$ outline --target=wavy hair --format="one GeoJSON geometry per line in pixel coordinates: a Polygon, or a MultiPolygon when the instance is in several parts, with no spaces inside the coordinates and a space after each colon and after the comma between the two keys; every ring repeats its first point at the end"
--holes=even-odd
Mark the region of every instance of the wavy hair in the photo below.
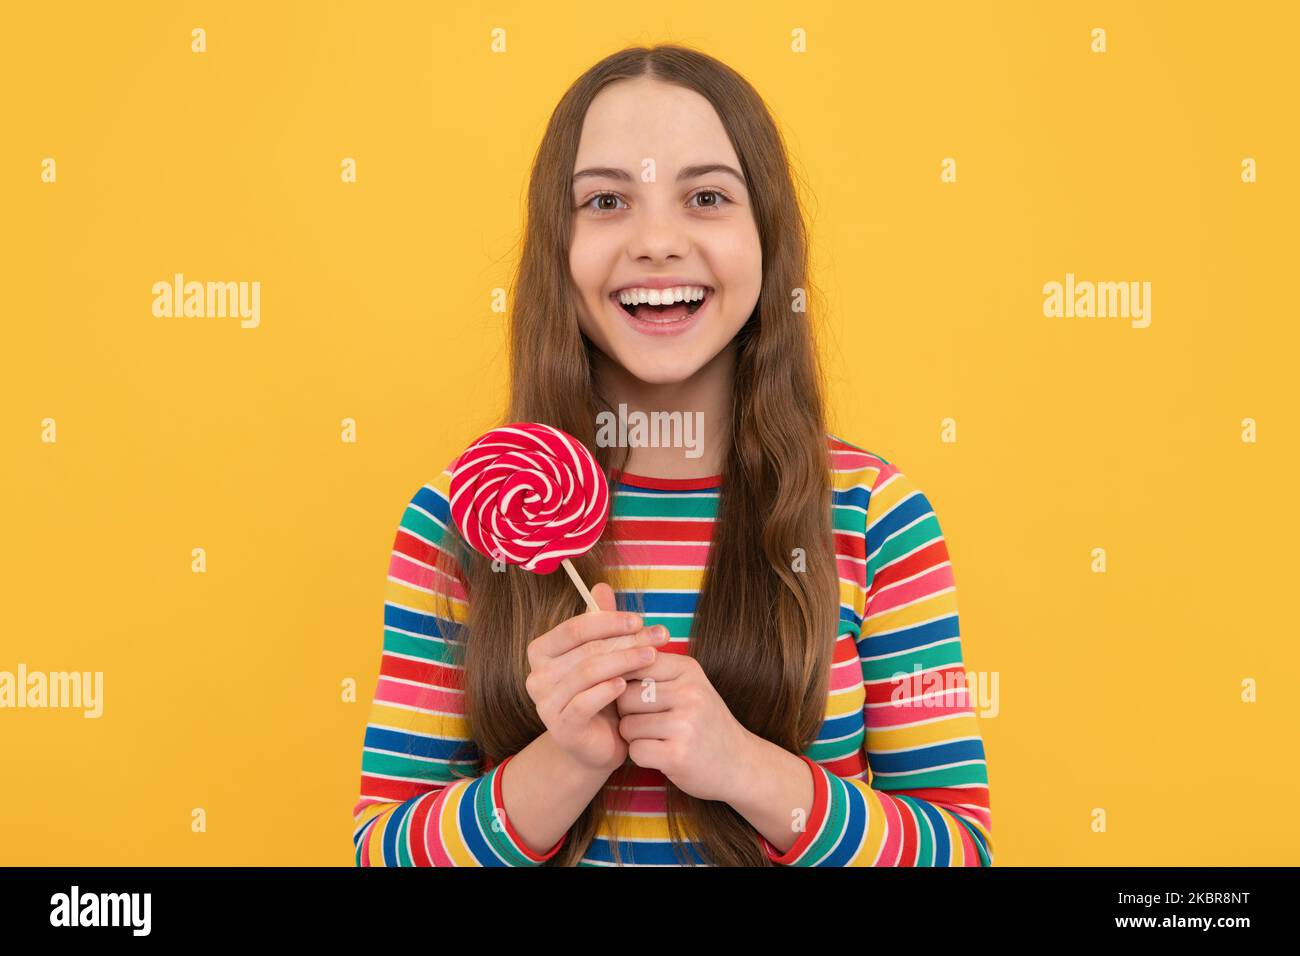
{"type": "MultiPolygon", "coordinates": [[[[761,243],[763,274],[758,304],[737,335],[731,425],[713,536],[688,648],[737,720],[752,733],[798,754],[812,743],[824,719],[831,660],[839,619],[839,583],[830,518],[830,484],[822,378],[808,309],[792,308],[792,295],[810,293],[806,230],[783,140],[760,96],[738,72],[702,52],[672,44],[622,49],[595,64],[574,82],[556,106],[532,163],[521,255],[510,292],[510,393],[502,424],[518,421],[546,422],[584,442],[607,473],[624,467],[628,451],[596,445],[597,414],[612,410],[593,377],[593,343],[580,331],[568,256],[573,224],[572,174],[584,118],[595,95],[612,82],[646,76],[697,91],[713,105],[742,164],[761,243]],[[796,548],[804,553],[803,569],[794,570],[796,548]]],[[[469,549],[452,523],[440,562],[445,573],[456,574],[472,597],[450,644],[463,670],[466,716],[476,754],[496,763],[525,747],[545,730],[525,687],[528,642],[586,608],[566,574],[493,573],[489,559],[469,549]]],[[[667,782],[667,821],[675,853],[685,866],[694,864],[682,842],[690,839],[708,866],[772,866],[755,829],[728,804],[693,797],[667,782]]],[[[575,866],[603,826],[610,838],[615,862],[620,865],[615,798],[636,770],[629,761],[614,773],[572,826],[564,847],[546,865],[575,866]]],[[[573,564],[589,585],[605,579],[618,544],[608,539],[610,524],[598,545],[573,564]]],[[[642,595],[634,590],[622,606],[643,612],[642,595]]]]}

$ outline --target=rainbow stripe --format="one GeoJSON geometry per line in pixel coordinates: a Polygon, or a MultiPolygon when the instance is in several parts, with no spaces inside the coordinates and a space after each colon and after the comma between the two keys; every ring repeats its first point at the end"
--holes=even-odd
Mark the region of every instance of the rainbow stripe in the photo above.
{"type": "MultiPolygon", "coordinates": [[[[889,461],[828,434],[833,484],[833,529],[840,581],[841,609],[825,718],[817,738],[802,755],[813,776],[815,799],[803,833],[784,855],[762,840],[773,862],[793,866],[988,866],[992,863],[988,782],[983,744],[965,680],[953,572],[938,520],[927,498],[889,461]]],[[[451,596],[453,619],[464,620],[466,595],[462,582],[434,571],[434,556],[449,525],[449,469],[417,491],[403,514],[393,547],[386,591],[381,668],[363,743],[360,797],[353,810],[355,860],[358,866],[538,866],[559,851],[568,835],[541,855],[527,848],[510,825],[501,800],[500,773],[511,758],[487,767],[468,736],[459,671],[450,661],[432,601],[437,592],[451,596]]],[[[609,520],[620,563],[607,569],[621,607],[632,607],[632,591],[641,593],[646,624],[667,626],[672,639],[663,652],[685,652],[718,506],[720,478],[659,479],[619,474],[609,520]]],[[[681,865],[668,839],[662,773],[642,768],[630,782],[616,826],[623,865],[681,865]]],[[[578,865],[614,866],[609,834],[601,829],[578,865]]],[[[694,846],[686,847],[689,859],[704,863],[694,846]]]]}

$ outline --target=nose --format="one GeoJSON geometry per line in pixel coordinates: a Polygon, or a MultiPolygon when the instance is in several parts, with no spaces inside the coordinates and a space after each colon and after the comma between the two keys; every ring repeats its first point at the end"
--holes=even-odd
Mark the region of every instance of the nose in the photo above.
{"type": "Polygon", "coordinates": [[[646,259],[657,261],[686,257],[690,249],[690,239],[686,220],[679,210],[673,208],[671,200],[652,199],[642,207],[640,215],[636,218],[628,247],[629,255],[636,259],[646,259]]]}

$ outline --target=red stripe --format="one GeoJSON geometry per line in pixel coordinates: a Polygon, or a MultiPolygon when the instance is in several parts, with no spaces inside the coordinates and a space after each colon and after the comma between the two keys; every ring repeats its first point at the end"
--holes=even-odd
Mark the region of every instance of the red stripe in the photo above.
{"type": "Polygon", "coordinates": [[[943,538],[939,538],[905,558],[890,565],[877,569],[870,588],[871,595],[885,586],[913,576],[948,561],[949,557],[943,538]]]}
{"type": "Polygon", "coordinates": [[[386,678],[398,678],[402,680],[413,680],[417,683],[443,687],[460,691],[464,672],[457,667],[450,667],[434,661],[417,661],[385,652],[380,665],[380,675],[386,678]]]}
{"type": "Polygon", "coordinates": [[[383,654],[381,665],[381,676],[411,681],[436,687],[458,690],[462,689],[462,670],[433,662],[399,657],[387,652],[383,654]]]}
{"type": "MultiPolygon", "coordinates": [[[[865,684],[866,704],[887,704],[894,701],[896,692],[900,699],[910,699],[929,691],[931,682],[936,683],[936,691],[967,687],[964,665],[956,663],[917,674],[905,671],[902,676],[865,684]],[[955,679],[961,674],[960,682],[955,679]]],[[[941,708],[920,706],[913,708],[920,712],[931,711],[933,716],[937,716],[941,708]]],[[[952,694],[953,705],[957,706],[957,694],[952,694]]]]}
{"type": "MultiPolygon", "coordinates": [[[[412,861],[415,866],[432,866],[432,861],[427,852],[425,844],[425,836],[426,822],[432,809],[439,801],[438,796],[432,796],[417,805],[411,816],[408,829],[408,836],[412,861]]],[[[440,839],[440,835],[435,832],[434,839],[440,839]]]]}
{"type": "Polygon", "coordinates": [[[437,557],[440,550],[433,544],[425,541],[418,537],[414,533],[403,527],[398,530],[394,543],[393,550],[403,555],[424,563],[439,567],[437,557]]]}
{"type": "Polygon", "coordinates": [[[866,554],[865,543],[865,538],[862,534],[845,531],[834,531],[833,536],[834,547],[837,554],[842,557],[849,557],[857,559],[864,559],[866,554]]]}
{"type": "Polygon", "coordinates": [[[969,811],[951,806],[955,802],[980,806],[988,809],[989,793],[987,787],[954,787],[952,788],[922,788],[887,791],[892,794],[902,794],[933,803],[939,808],[950,812],[957,816],[965,816],[969,811]]]}
{"type": "Polygon", "coordinates": [[[382,798],[386,801],[399,802],[442,788],[442,784],[431,782],[416,782],[400,781],[363,774],[361,791],[368,797],[382,798]]]}
{"type": "Polygon", "coordinates": [[[706,543],[711,540],[714,524],[713,520],[676,522],[645,518],[623,518],[610,520],[611,536],[617,540],[688,542],[706,543]]]}
{"type": "Polygon", "coordinates": [[[707,476],[695,478],[664,478],[639,475],[628,472],[621,472],[617,469],[611,469],[609,478],[616,483],[621,482],[636,487],[660,490],[700,490],[711,489],[720,485],[723,479],[721,475],[707,476]]]}
{"type": "MultiPolygon", "coordinates": [[[[893,800],[899,814],[902,828],[902,848],[900,858],[900,865],[912,866],[916,865],[919,846],[919,836],[915,811],[900,800],[893,800]]],[[[880,792],[881,799],[886,800],[892,799],[888,793],[880,792]]]]}

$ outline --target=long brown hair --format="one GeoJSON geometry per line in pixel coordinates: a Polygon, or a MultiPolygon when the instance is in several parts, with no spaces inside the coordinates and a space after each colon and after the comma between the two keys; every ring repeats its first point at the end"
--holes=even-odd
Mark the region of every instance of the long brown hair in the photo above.
{"type": "MultiPolygon", "coordinates": [[[[830,480],[821,375],[808,308],[792,308],[792,299],[811,294],[805,227],[783,141],[761,98],[743,77],[714,58],[681,45],[627,48],[601,60],[576,80],[555,109],[533,162],[521,259],[510,292],[510,400],[501,423],[532,421],[550,424],[584,442],[607,473],[625,465],[628,451],[596,445],[597,414],[614,410],[598,389],[592,370],[592,344],[579,328],[569,267],[572,172],[586,111],[599,90],[618,80],[647,76],[695,90],[713,104],[742,164],[761,242],[763,273],[758,306],[737,334],[731,431],[711,546],[688,648],[737,720],[751,732],[797,754],[813,742],[824,718],[832,652],[839,619],[839,583],[830,522],[830,480]]],[[[524,748],[545,730],[525,687],[528,642],[586,608],[566,574],[537,575],[511,566],[494,574],[490,560],[467,547],[453,523],[445,540],[470,597],[465,619],[450,641],[463,669],[466,714],[474,748],[493,764],[524,748]]],[[[690,838],[706,863],[719,866],[771,866],[755,830],[730,804],[691,797],[669,782],[667,823],[678,859],[692,863],[681,842],[690,838]]],[[[575,866],[604,822],[609,822],[615,862],[621,862],[610,798],[635,769],[628,760],[576,820],[563,847],[547,865],[575,866]]],[[[589,586],[603,579],[617,543],[607,540],[612,521],[600,543],[573,564],[589,586]]],[[[629,609],[642,611],[640,592],[633,591],[629,609]]]]}

